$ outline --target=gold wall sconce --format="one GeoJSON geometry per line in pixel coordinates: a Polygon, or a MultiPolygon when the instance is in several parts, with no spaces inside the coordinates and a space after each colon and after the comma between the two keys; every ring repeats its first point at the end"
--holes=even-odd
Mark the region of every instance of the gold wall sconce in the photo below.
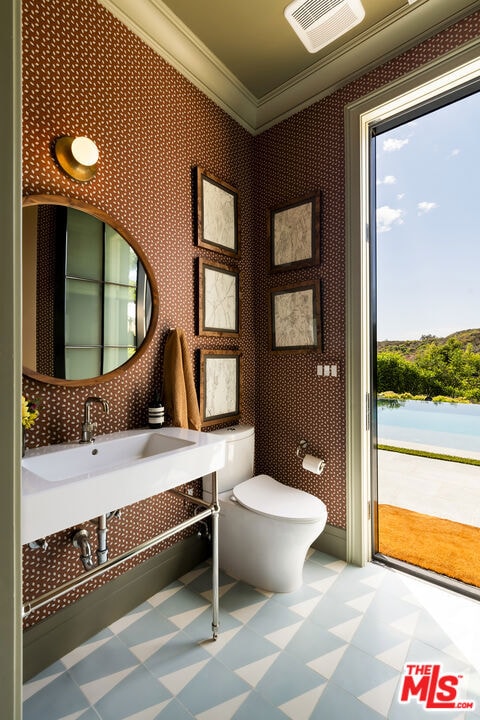
{"type": "Polygon", "coordinates": [[[54,150],[55,157],[60,166],[68,175],[76,180],[83,182],[91,180],[96,175],[99,154],[97,146],[93,141],[86,137],[80,137],[62,136],[55,141],[54,150]]]}

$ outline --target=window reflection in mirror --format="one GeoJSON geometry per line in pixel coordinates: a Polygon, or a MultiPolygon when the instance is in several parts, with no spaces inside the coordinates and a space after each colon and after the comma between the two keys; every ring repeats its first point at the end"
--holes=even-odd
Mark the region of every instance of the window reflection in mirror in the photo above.
{"type": "Polygon", "coordinates": [[[71,381],[95,378],[110,373],[133,357],[145,339],[152,316],[152,291],[145,267],[132,246],[122,236],[119,231],[101,218],[67,205],[47,204],[24,205],[23,214],[24,301],[24,332],[23,341],[24,367],[44,376],[71,381]]]}

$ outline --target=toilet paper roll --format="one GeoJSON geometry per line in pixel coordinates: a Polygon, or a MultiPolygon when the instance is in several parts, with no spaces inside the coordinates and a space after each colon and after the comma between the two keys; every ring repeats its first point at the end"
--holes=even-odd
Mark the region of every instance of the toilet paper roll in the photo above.
{"type": "Polygon", "coordinates": [[[322,473],[325,467],[325,462],[324,460],[309,454],[306,454],[303,460],[302,465],[304,469],[316,474],[319,475],[322,473]]]}

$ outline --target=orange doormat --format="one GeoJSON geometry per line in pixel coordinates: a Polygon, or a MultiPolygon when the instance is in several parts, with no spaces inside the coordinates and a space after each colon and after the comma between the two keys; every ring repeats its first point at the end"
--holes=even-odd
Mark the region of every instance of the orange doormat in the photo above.
{"type": "Polygon", "coordinates": [[[382,554],[447,576],[475,586],[480,587],[480,528],[430,516],[388,505],[380,504],[378,508],[379,550],[382,554]]]}

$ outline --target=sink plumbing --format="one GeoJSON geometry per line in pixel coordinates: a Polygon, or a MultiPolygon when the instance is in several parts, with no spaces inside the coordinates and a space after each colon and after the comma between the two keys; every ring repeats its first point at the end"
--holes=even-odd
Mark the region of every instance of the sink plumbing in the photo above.
{"type": "MultiPolygon", "coordinates": [[[[100,515],[97,519],[97,566],[101,565],[107,562],[108,558],[107,533],[108,529],[107,524],[114,518],[120,518],[121,514],[120,509],[106,514],[100,515]]],[[[86,571],[90,571],[96,566],[93,556],[90,541],[90,535],[86,527],[75,532],[72,538],[72,543],[74,547],[80,550],[80,558],[86,571]]]]}

